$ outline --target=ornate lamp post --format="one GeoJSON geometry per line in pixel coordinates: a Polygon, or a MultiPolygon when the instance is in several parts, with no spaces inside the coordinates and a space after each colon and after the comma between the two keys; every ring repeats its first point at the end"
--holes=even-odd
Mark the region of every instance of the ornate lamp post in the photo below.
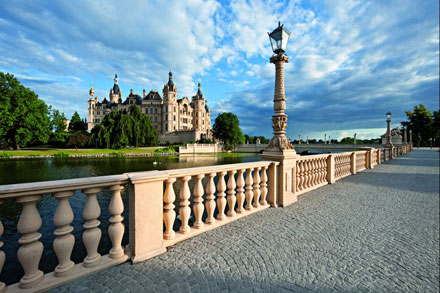
{"type": "Polygon", "coordinates": [[[410,147],[411,151],[413,148],[412,133],[412,129],[409,130],[409,135],[410,147]]]}
{"type": "Polygon", "coordinates": [[[386,119],[387,125],[387,133],[386,137],[387,141],[387,145],[392,146],[393,146],[391,138],[391,114],[388,110],[388,113],[386,113],[387,121],[386,119]]]}
{"type": "Polygon", "coordinates": [[[356,145],[357,144],[356,137],[356,133],[354,133],[354,143],[352,144],[356,145]]]}
{"type": "MultiPolygon", "coordinates": [[[[287,126],[287,115],[285,114],[286,104],[286,100],[284,86],[284,63],[288,63],[289,59],[284,53],[291,33],[282,26],[279,22],[278,27],[270,33],[268,33],[274,55],[270,58],[270,62],[275,64],[276,73],[275,78],[274,107],[274,114],[272,117],[272,126],[274,135],[262,155],[264,159],[277,161],[281,163],[277,166],[278,187],[271,191],[274,197],[277,193],[277,203],[272,203],[272,205],[278,205],[285,206],[297,201],[297,196],[294,189],[294,174],[291,169],[296,167],[295,159],[299,157],[289,140],[285,135],[287,126]]],[[[269,193],[269,197],[273,196],[269,193]]]]}
{"type": "Polygon", "coordinates": [[[274,114],[272,117],[272,126],[274,135],[266,149],[268,151],[277,151],[292,150],[294,153],[294,149],[289,140],[285,135],[287,126],[287,116],[284,111],[286,107],[286,100],[284,86],[284,63],[288,63],[289,59],[284,53],[286,50],[288,40],[290,36],[290,32],[285,29],[284,26],[279,23],[277,28],[273,32],[269,33],[269,37],[273,52],[276,54],[269,59],[271,63],[275,64],[276,70],[275,84],[274,105],[274,114]]]}

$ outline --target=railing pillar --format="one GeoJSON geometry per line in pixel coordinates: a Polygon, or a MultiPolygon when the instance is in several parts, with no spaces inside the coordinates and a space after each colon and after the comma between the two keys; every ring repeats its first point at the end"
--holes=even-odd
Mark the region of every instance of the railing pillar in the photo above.
{"type": "Polygon", "coordinates": [[[372,169],[374,164],[373,161],[373,149],[369,149],[368,151],[367,149],[366,165],[366,166],[368,169],[372,169]]]}
{"type": "MultiPolygon", "coordinates": [[[[277,204],[283,207],[287,206],[297,201],[297,195],[295,191],[296,165],[296,159],[300,157],[295,151],[283,150],[282,152],[278,152],[264,151],[262,157],[266,160],[270,160],[279,162],[279,164],[276,169],[277,169],[276,175],[277,183],[277,204]]],[[[271,175],[269,171],[269,179],[271,175]]],[[[269,190],[273,190],[271,187],[269,190]]],[[[269,195],[270,193],[273,191],[269,191],[269,195]]]]}
{"type": "Polygon", "coordinates": [[[148,178],[143,177],[142,174],[130,173],[127,174],[130,180],[129,189],[129,232],[131,259],[133,263],[137,263],[166,252],[166,248],[163,245],[163,213],[164,205],[162,197],[164,193],[163,186],[165,180],[169,177],[161,172],[148,172],[148,178]]]}
{"type": "Polygon", "coordinates": [[[329,184],[331,184],[335,183],[335,162],[333,154],[330,154],[327,159],[327,180],[329,184]]]}
{"type": "Polygon", "coordinates": [[[273,207],[277,207],[277,181],[278,183],[277,174],[277,167],[278,163],[271,163],[267,171],[268,177],[268,189],[267,200],[269,204],[273,207]]]}
{"type": "Polygon", "coordinates": [[[351,166],[350,170],[352,174],[356,174],[357,173],[356,166],[356,153],[354,152],[353,151],[350,157],[350,166],[351,166]]]}
{"type": "Polygon", "coordinates": [[[378,150],[375,150],[377,155],[376,156],[376,163],[377,165],[381,164],[381,157],[380,159],[381,154],[381,150],[380,149],[376,149],[378,150]]]}

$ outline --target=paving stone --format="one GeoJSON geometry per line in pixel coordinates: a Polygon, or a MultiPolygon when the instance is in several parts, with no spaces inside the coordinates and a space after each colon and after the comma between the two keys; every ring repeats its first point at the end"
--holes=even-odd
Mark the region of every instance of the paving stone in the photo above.
{"type": "Polygon", "coordinates": [[[179,243],[169,249],[167,253],[139,264],[126,263],[71,282],[51,291],[56,292],[130,291],[161,292],[253,292],[439,292],[439,161],[438,152],[430,150],[416,150],[368,170],[363,171],[300,196],[298,202],[286,208],[271,208],[179,243]]]}

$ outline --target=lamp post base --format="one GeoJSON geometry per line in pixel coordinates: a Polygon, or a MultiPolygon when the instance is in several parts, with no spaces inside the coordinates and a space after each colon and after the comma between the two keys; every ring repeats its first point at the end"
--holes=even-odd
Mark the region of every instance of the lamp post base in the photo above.
{"type": "Polygon", "coordinates": [[[300,157],[293,148],[284,150],[276,149],[267,149],[262,152],[262,157],[266,160],[276,161],[280,163],[277,167],[277,185],[275,194],[277,194],[276,202],[278,206],[284,207],[289,205],[297,201],[296,188],[296,160],[300,157]]]}

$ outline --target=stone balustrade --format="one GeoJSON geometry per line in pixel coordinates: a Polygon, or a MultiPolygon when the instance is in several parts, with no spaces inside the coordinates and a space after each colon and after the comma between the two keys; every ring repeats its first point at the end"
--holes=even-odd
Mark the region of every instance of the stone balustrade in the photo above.
{"type": "MultiPolygon", "coordinates": [[[[371,149],[353,152],[304,156],[294,159],[293,165],[286,166],[282,177],[278,172],[279,162],[263,161],[172,170],[129,173],[119,175],[0,186],[0,205],[5,199],[17,201],[23,208],[16,229],[21,236],[18,241],[19,247],[16,258],[25,272],[18,283],[9,285],[0,282],[0,292],[47,290],[72,280],[129,260],[136,263],[166,252],[166,248],[174,244],[270,207],[286,206],[285,199],[278,196],[281,187],[297,196],[363,170],[371,168],[391,158],[394,151],[396,155],[406,153],[406,148],[402,147],[398,150],[386,149],[371,149]],[[53,216],[54,236],[44,238],[52,240],[53,251],[59,263],[52,272],[44,274],[38,267],[44,250],[40,230],[43,221],[36,206],[44,195],[53,197],[57,203],[53,216]],[[74,263],[71,256],[75,245],[72,223],[75,219],[70,200],[81,195],[87,197],[82,210],[82,243],[87,253],[82,262],[74,263]],[[129,227],[124,227],[123,220],[124,205],[121,194],[125,187],[129,192],[129,227]],[[98,253],[98,247],[104,236],[111,241],[111,248],[105,256],[98,253]],[[108,206],[100,206],[98,197],[103,190],[111,196],[108,206]],[[108,221],[108,233],[103,236],[100,221],[108,221]],[[123,247],[122,240],[127,228],[129,239],[129,246],[123,247]],[[110,217],[106,219],[100,217],[102,209],[108,209],[110,217]]],[[[0,220],[0,274],[6,258],[1,239],[5,228],[0,220]]]]}

